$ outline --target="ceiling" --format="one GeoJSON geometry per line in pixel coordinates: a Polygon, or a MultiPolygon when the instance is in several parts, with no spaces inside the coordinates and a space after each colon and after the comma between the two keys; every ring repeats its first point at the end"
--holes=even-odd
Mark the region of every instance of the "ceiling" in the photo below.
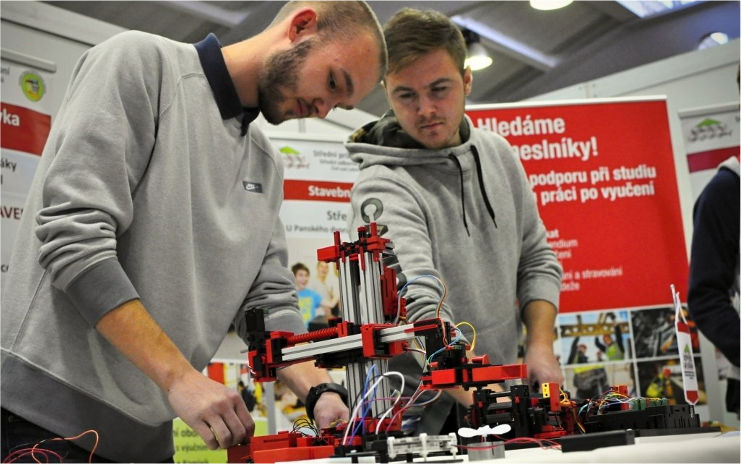
{"type": "MultiPolygon", "coordinates": [[[[560,10],[542,11],[532,9],[527,1],[368,1],[382,23],[404,6],[442,11],[459,25],[476,32],[494,60],[494,66],[474,73],[474,81],[469,103],[488,103],[516,101],[693,50],[706,34],[718,31],[726,33],[731,40],[739,37],[739,1],[684,2],[674,1],[653,2],[577,1],[560,10]],[[638,7],[649,7],[648,11],[640,12],[638,7]]],[[[185,42],[196,42],[213,31],[225,45],[255,34],[267,26],[285,1],[53,1],[52,5],[126,28],[147,31],[185,42]]],[[[357,106],[379,116],[388,108],[380,86],[357,106]]]]}

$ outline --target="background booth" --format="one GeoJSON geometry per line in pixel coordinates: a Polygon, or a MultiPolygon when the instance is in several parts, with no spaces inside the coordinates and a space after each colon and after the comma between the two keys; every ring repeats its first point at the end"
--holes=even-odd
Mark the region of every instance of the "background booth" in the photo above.
{"type": "MultiPolygon", "coordinates": [[[[563,310],[558,319],[555,352],[560,357],[569,389],[579,389],[587,371],[603,370],[608,383],[628,383],[636,395],[645,395],[655,382],[681,389],[676,400],[682,402],[681,383],[677,384],[678,356],[672,337],[670,284],[675,284],[685,299],[693,202],[721,159],[739,153],[739,39],[727,44],[678,55],[548,92],[516,103],[468,105],[467,112],[477,126],[500,132],[517,147],[535,190],[551,243],[565,267],[563,310]],[[538,119],[561,120],[565,127],[548,134],[523,134],[522,123],[538,119]],[[602,336],[618,328],[624,357],[609,360],[602,336]],[[697,130],[712,120],[723,128],[698,141],[697,130]],[[571,348],[583,344],[586,363],[570,362],[571,348]],[[538,157],[534,153],[557,149],[570,154],[567,159],[538,157]],[[635,195],[621,195],[628,183],[635,195]]],[[[41,2],[2,2],[2,183],[2,273],[6,273],[16,227],[41,150],[68,83],[74,63],[86,49],[125,29],[41,2]]],[[[353,130],[379,116],[357,110],[334,110],[327,119],[290,121],[274,127],[257,118],[279,152],[285,167],[285,201],[281,212],[289,244],[289,265],[302,261],[314,274],[317,248],[328,245],[333,230],[340,230],[346,240],[346,220],[350,192],[358,167],[350,161],[342,144],[353,130]]],[[[702,418],[738,427],[738,418],[724,411],[724,382],[718,373],[713,346],[700,333],[695,354],[703,391],[697,408],[702,418]]],[[[240,379],[253,389],[245,365],[244,343],[229,333],[206,373],[236,389],[240,379]]],[[[290,416],[290,401],[277,409],[272,384],[259,388],[263,406],[257,414],[266,417],[257,432],[273,433],[280,428],[282,412],[290,416]]],[[[177,428],[178,442],[193,460],[223,459],[220,454],[206,455],[201,442],[184,428],[177,428]]]]}

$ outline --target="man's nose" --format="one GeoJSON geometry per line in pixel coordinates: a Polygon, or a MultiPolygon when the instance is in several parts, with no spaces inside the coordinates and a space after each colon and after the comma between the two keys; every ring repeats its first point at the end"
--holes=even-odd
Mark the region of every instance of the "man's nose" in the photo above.
{"type": "Polygon", "coordinates": [[[312,104],[317,110],[316,117],[324,119],[330,111],[336,106],[337,102],[331,100],[318,98],[313,100],[312,104]]]}
{"type": "Polygon", "coordinates": [[[423,116],[427,116],[431,115],[435,113],[436,109],[435,105],[431,98],[423,95],[418,98],[418,104],[417,111],[418,115],[423,116]]]}

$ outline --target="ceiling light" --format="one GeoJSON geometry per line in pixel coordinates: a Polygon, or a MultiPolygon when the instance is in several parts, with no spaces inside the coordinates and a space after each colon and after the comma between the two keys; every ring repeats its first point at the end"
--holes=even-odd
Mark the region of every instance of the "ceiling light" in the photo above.
{"type": "Polygon", "coordinates": [[[484,47],[480,42],[474,42],[468,46],[468,56],[465,61],[464,67],[470,67],[472,71],[476,71],[484,69],[492,65],[493,60],[484,47]]]}
{"type": "Polygon", "coordinates": [[[530,0],[530,6],[535,9],[542,10],[553,10],[561,8],[566,6],[570,4],[574,0],[530,0]]]}
{"type": "Polygon", "coordinates": [[[718,45],[722,45],[727,43],[729,39],[728,35],[722,32],[715,32],[704,35],[700,40],[697,49],[703,49],[718,45]]]}

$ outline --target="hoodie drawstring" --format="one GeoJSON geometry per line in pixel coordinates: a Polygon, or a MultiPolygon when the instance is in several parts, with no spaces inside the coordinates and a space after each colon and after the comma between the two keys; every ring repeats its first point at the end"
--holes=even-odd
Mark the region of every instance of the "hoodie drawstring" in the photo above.
{"type": "MultiPolygon", "coordinates": [[[[471,149],[475,163],[479,185],[488,212],[494,224],[495,228],[498,228],[496,221],[495,213],[488,197],[484,184],[480,159],[477,148],[472,144],[471,149]]],[[[470,238],[470,232],[468,227],[466,214],[465,211],[465,195],[463,173],[462,165],[456,156],[451,153],[447,156],[454,161],[459,171],[461,194],[461,202],[463,221],[463,223],[470,238]]]]}
{"type": "Polygon", "coordinates": [[[498,228],[496,222],[495,214],[493,208],[490,203],[488,197],[483,180],[482,171],[480,160],[477,148],[473,145],[471,145],[471,150],[475,161],[478,177],[479,184],[485,204],[490,215],[496,228],[498,228]]]}
{"type": "Polygon", "coordinates": [[[458,168],[460,181],[461,200],[463,223],[469,237],[470,237],[470,232],[468,227],[467,222],[465,211],[465,194],[464,187],[463,170],[460,161],[452,153],[447,156],[453,160],[458,168]]]}

